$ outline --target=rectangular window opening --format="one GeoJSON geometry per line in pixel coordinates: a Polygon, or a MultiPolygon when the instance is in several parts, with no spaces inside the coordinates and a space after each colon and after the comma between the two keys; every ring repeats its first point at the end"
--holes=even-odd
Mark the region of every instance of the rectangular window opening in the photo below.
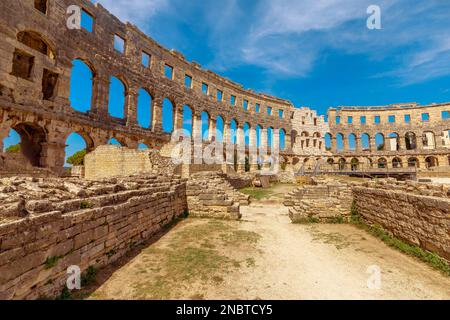
{"type": "Polygon", "coordinates": [[[203,94],[208,95],[209,88],[207,84],[206,83],[202,83],[202,90],[203,94]]]}
{"type": "Polygon", "coordinates": [[[260,105],[261,104],[257,103],[255,105],[255,112],[259,113],[260,111],[260,105]]]}
{"type": "Polygon", "coordinates": [[[366,124],[366,116],[361,116],[360,119],[360,123],[364,125],[366,124]]]}
{"type": "Polygon", "coordinates": [[[122,53],[126,52],[125,51],[125,39],[116,34],[114,36],[114,49],[119,52],[122,53]]]}
{"type": "Polygon", "coordinates": [[[424,121],[428,121],[430,120],[430,116],[429,113],[422,113],[422,117],[421,115],[422,121],[426,122],[424,121]]]}
{"type": "Polygon", "coordinates": [[[243,101],[243,106],[244,110],[248,110],[248,101],[246,100],[243,101]]]}
{"type": "Polygon", "coordinates": [[[18,77],[28,80],[30,80],[31,76],[31,74],[34,64],[34,57],[20,50],[16,49],[14,53],[13,60],[13,62],[12,75],[18,77]]]}
{"type": "Polygon", "coordinates": [[[449,120],[450,118],[450,111],[442,111],[442,120],[449,120]]]}
{"type": "Polygon", "coordinates": [[[151,64],[151,55],[143,51],[142,50],[142,54],[141,61],[142,65],[147,68],[150,68],[151,64]]]}
{"type": "Polygon", "coordinates": [[[391,115],[388,117],[389,123],[395,123],[396,121],[395,115],[391,115]]]}
{"type": "Polygon", "coordinates": [[[191,89],[192,87],[192,78],[191,76],[186,74],[185,77],[185,87],[191,89]]]}
{"type": "Polygon", "coordinates": [[[232,95],[231,94],[230,100],[230,104],[234,106],[235,106],[236,102],[236,96],[232,95]]]}
{"type": "Polygon", "coordinates": [[[409,123],[411,120],[411,116],[407,114],[407,115],[404,116],[404,119],[405,123],[409,123]]]}
{"type": "Polygon", "coordinates": [[[217,101],[223,101],[223,93],[222,91],[218,89],[217,92],[217,101]]]}
{"type": "Polygon", "coordinates": [[[173,78],[173,67],[169,65],[166,64],[165,67],[165,76],[170,79],[172,80],[173,78]]]}
{"type": "Polygon", "coordinates": [[[88,13],[88,12],[83,9],[82,8],[81,17],[81,27],[87,31],[91,33],[93,32],[94,22],[94,17],[88,13]]]}

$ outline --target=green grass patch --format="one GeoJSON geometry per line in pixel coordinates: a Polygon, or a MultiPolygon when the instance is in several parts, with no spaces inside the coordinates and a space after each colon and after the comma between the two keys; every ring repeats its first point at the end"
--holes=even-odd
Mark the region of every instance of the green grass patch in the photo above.
{"type": "Polygon", "coordinates": [[[241,189],[239,191],[247,195],[256,200],[260,200],[262,199],[269,198],[273,193],[273,191],[269,188],[260,188],[251,187],[247,188],[241,189]]]}
{"type": "Polygon", "coordinates": [[[46,269],[50,269],[56,266],[58,262],[62,257],[63,256],[50,256],[52,257],[47,257],[47,258],[44,264],[46,269]]]}
{"type": "Polygon", "coordinates": [[[393,236],[379,225],[368,225],[358,212],[355,203],[352,207],[351,223],[356,226],[367,231],[367,232],[381,240],[389,246],[398,250],[410,256],[412,256],[424,262],[448,276],[450,276],[450,264],[444,259],[436,254],[425,250],[416,245],[413,245],[406,242],[393,236]]]}

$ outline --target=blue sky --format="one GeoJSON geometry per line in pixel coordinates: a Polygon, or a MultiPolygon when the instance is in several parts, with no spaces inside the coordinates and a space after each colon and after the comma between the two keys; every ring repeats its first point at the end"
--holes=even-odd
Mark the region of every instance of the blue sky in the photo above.
{"type": "MultiPolygon", "coordinates": [[[[321,114],[325,114],[328,107],[343,105],[381,105],[404,102],[417,102],[421,104],[450,101],[450,1],[442,0],[262,0],[191,0],[101,0],[100,3],[123,21],[129,21],[167,48],[179,50],[190,61],[196,61],[203,66],[249,88],[290,100],[297,106],[307,106],[317,110],[321,114]],[[381,9],[382,30],[367,30],[367,7],[373,4],[379,5],[381,9]]],[[[73,85],[72,94],[84,109],[90,102],[87,94],[89,85],[73,85]]],[[[120,85],[115,84],[114,101],[120,106],[120,85]]],[[[68,154],[83,144],[75,141],[68,154]]]]}

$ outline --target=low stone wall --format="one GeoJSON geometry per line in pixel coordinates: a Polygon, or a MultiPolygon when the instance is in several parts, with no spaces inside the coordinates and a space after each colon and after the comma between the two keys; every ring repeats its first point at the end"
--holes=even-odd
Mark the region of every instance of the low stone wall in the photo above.
{"type": "Polygon", "coordinates": [[[190,216],[199,217],[212,217],[216,218],[237,220],[241,218],[240,210],[240,204],[249,204],[249,196],[241,193],[232,187],[226,179],[225,175],[219,172],[201,172],[191,176],[187,183],[187,189],[186,193],[190,216]]]}
{"type": "Polygon", "coordinates": [[[58,180],[32,179],[3,179],[0,184],[1,193],[5,195],[0,213],[0,299],[35,299],[41,297],[53,297],[59,294],[64,286],[67,278],[66,269],[72,265],[78,265],[83,272],[90,267],[102,267],[120,258],[135,245],[146,241],[176,217],[185,213],[187,209],[185,181],[177,177],[149,176],[122,180],[112,179],[95,182],[80,181],[77,185],[73,179],[69,183],[58,180]]]}
{"type": "Polygon", "coordinates": [[[450,193],[447,186],[441,185],[422,184],[413,182],[392,182],[382,181],[378,182],[368,182],[353,188],[353,194],[357,210],[362,217],[372,224],[378,224],[395,236],[429,251],[436,253],[450,261],[450,193]]]}
{"type": "Polygon", "coordinates": [[[329,221],[333,219],[340,219],[347,220],[351,213],[352,200],[352,194],[349,185],[341,183],[334,183],[332,184],[304,185],[290,192],[285,198],[284,203],[289,209],[289,216],[292,222],[296,223],[308,221],[313,219],[320,221],[329,221]]]}

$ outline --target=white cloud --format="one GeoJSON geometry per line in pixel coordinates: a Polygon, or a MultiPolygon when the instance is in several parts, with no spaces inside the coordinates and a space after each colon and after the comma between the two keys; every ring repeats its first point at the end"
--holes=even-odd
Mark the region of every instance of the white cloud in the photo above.
{"type": "Polygon", "coordinates": [[[107,9],[113,14],[118,17],[123,21],[127,21],[133,24],[139,25],[141,28],[145,29],[145,23],[149,21],[147,20],[166,7],[168,3],[168,0],[100,0],[94,1],[99,3],[107,9]]]}

